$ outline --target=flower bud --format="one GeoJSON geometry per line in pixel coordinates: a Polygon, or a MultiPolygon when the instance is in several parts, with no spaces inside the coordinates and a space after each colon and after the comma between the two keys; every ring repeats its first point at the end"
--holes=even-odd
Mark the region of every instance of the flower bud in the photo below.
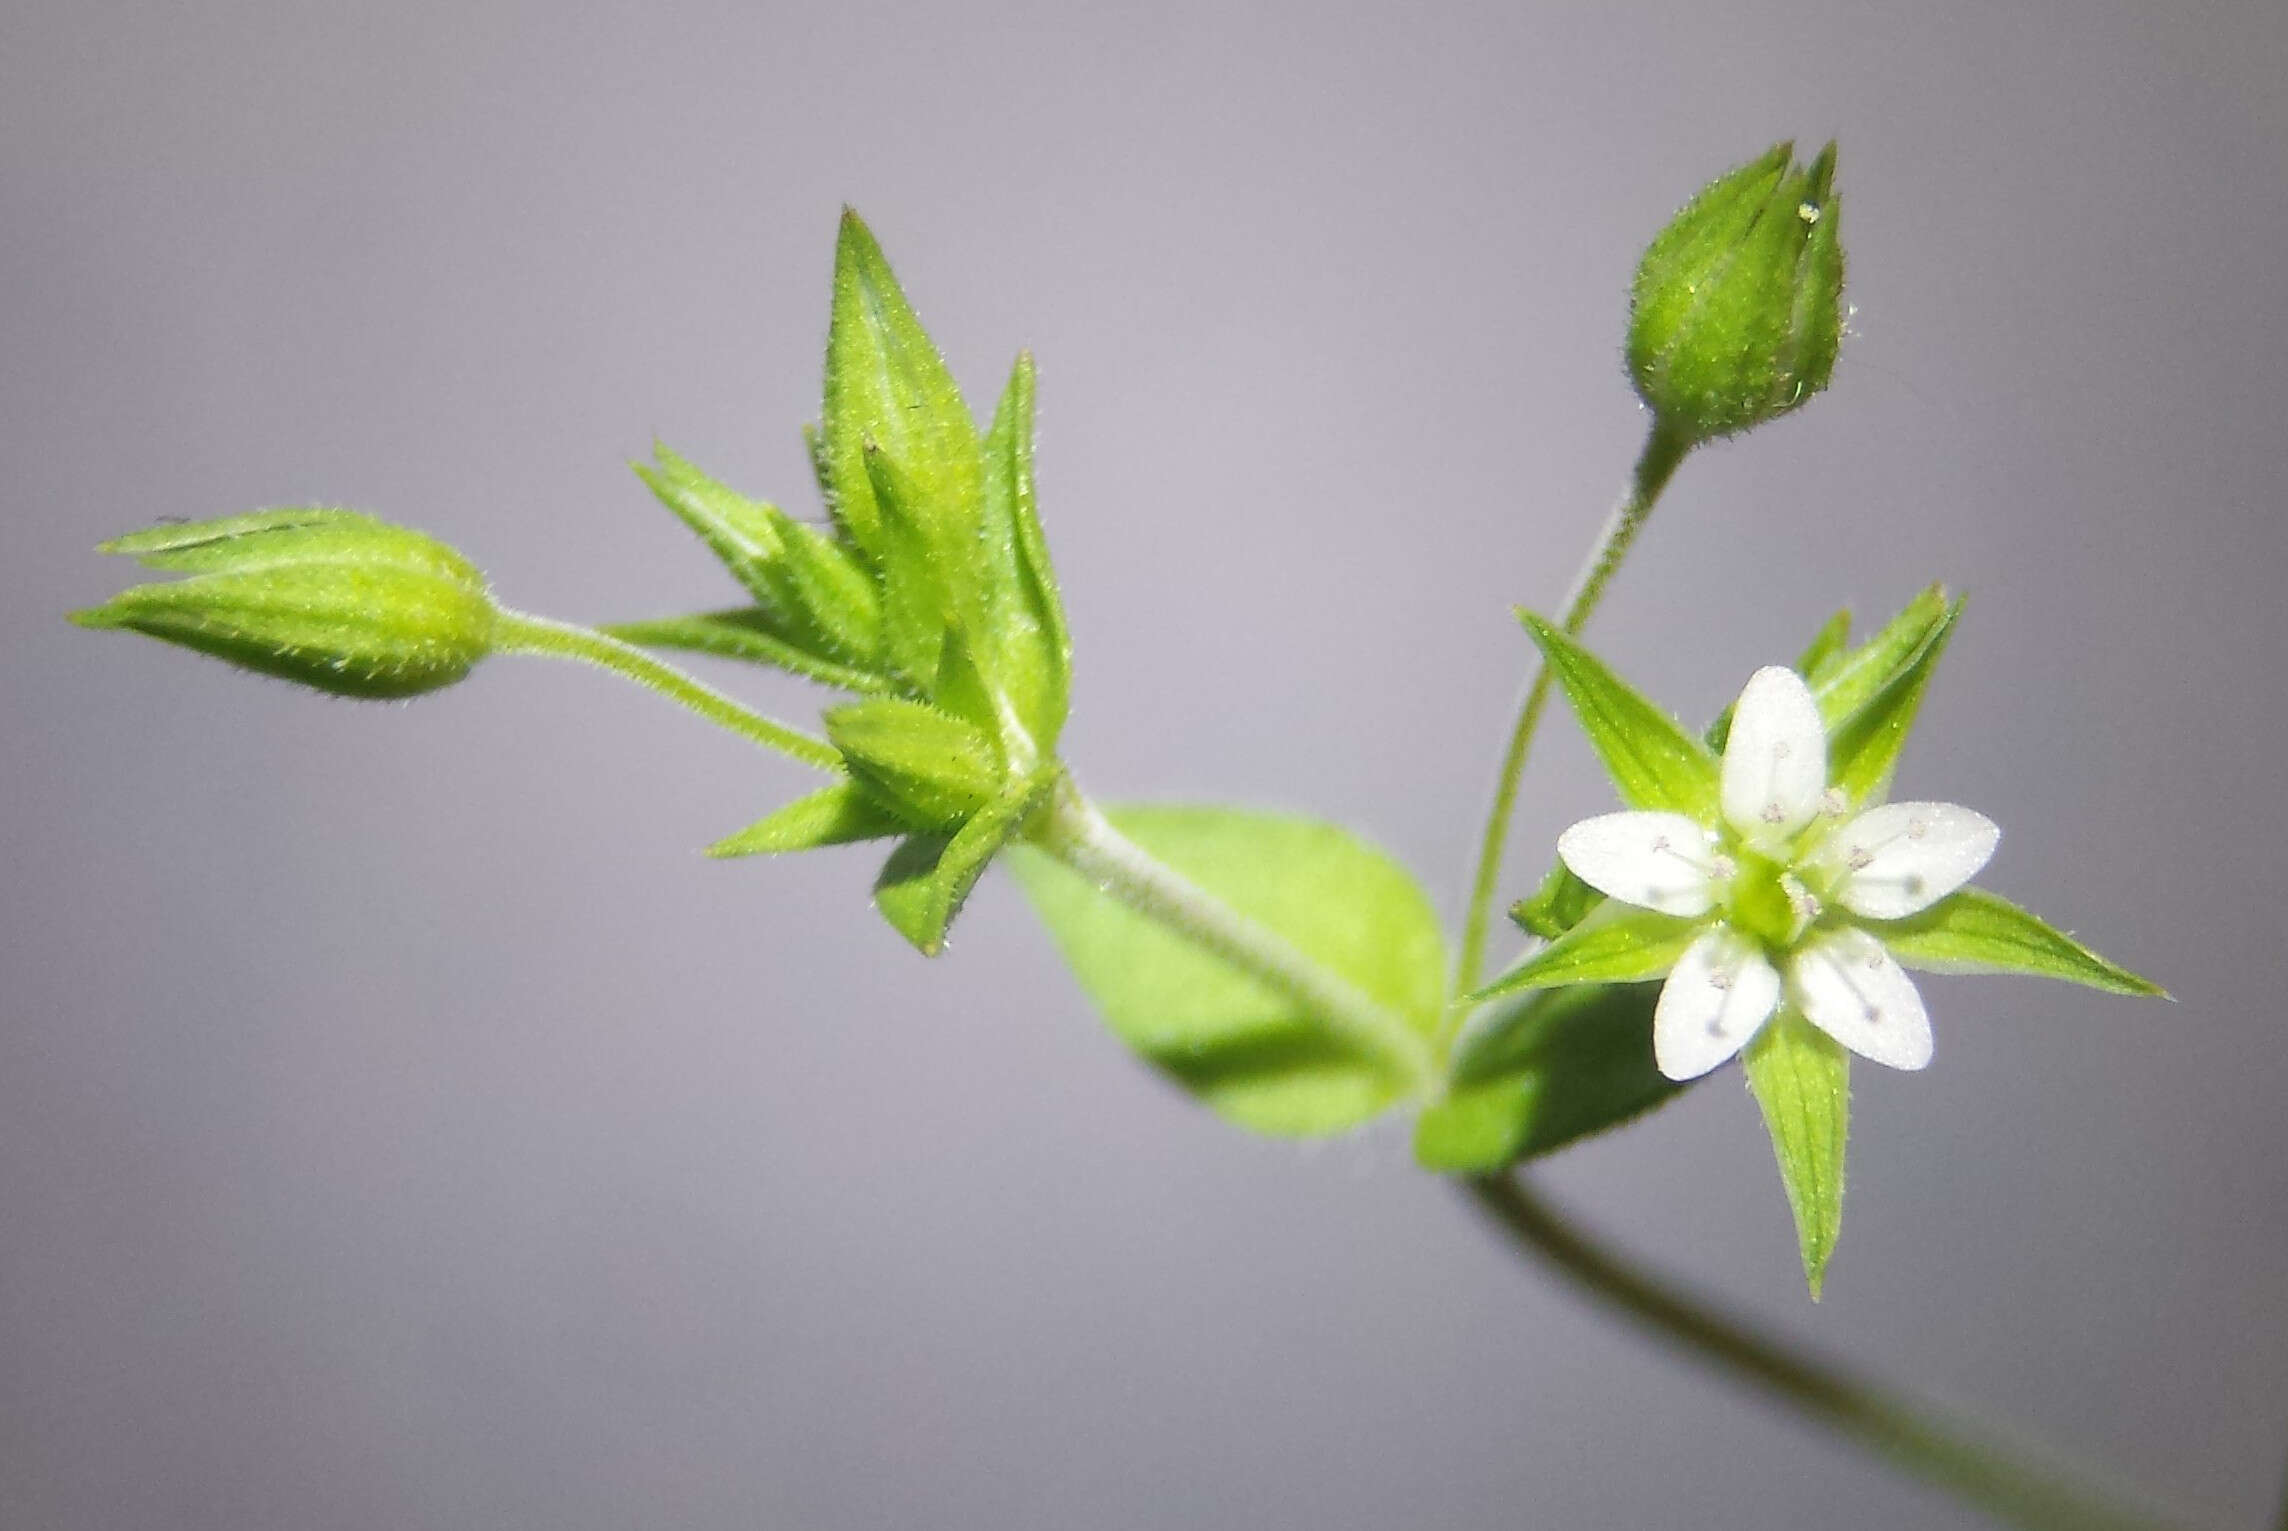
{"type": "Polygon", "coordinates": [[[296,508],[153,528],[104,544],[101,551],[134,555],[148,567],[189,575],[182,580],[135,586],[97,607],[72,613],[70,620],[87,627],[129,629],[340,696],[402,698],[453,684],[493,648],[496,609],[480,572],[456,551],[420,533],[341,509],[296,508]]]}
{"type": "Polygon", "coordinates": [[[1843,255],[1839,239],[1840,198],[1832,191],[1835,145],[1827,145],[1808,169],[1792,164],[1792,144],[1786,142],[1710,184],[1679,212],[1646,249],[1634,283],[1626,362],[1637,391],[1666,431],[1692,443],[1740,432],[1797,407],[1828,383],[1841,336],[1843,255]]]}

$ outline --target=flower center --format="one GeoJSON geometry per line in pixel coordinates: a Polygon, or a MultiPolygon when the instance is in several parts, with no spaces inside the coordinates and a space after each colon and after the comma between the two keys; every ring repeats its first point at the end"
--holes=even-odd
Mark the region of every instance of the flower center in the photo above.
{"type": "Polygon", "coordinates": [[[1735,852],[1736,869],[1726,898],[1725,921],[1735,929],[1771,949],[1785,948],[1794,938],[1805,921],[1802,900],[1806,895],[1799,885],[1793,887],[1785,866],[1744,847],[1735,852]]]}

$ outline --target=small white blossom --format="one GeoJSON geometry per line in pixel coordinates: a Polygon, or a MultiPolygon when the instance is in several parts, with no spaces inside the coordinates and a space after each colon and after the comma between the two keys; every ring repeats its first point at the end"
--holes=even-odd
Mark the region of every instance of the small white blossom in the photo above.
{"type": "Polygon", "coordinates": [[[1702,1076],[1739,1053],[1785,999],[1836,1042],[1873,1062],[1908,1070],[1924,1068],[1933,1052],[1929,1020],[1917,989],[1880,940],[1856,922],[1897,920],[1924,910],[1968,882],[1992,856],[2000,831],[1983,815],[1950,803],[1881,804],[1852,815],[1842,792],[1829,788],[1826,732],[1810,688],[1793,670],[1770,666],[1752,676],[1735,707],[1721,768],[1719,816],[1712,824],[1671,812],[1621,812],[1584,820],[1559,837],[1558,854],[1576,875],[1611,898],[1649,910],[1707,923],[1670,970],[1655,1011],[1655,1056],[1664,1075],[1678,1082],[1702,1076]]]}

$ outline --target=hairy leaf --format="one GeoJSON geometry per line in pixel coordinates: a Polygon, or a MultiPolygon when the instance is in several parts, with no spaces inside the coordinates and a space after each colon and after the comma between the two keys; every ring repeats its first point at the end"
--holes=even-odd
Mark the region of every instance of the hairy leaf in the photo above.
{"type": "MultiPolygon", "coordinates": [[[[1287,1137],[1339,1133],[1373,1117],[1402,1097],[1408,1082],[1336,1035],[1290,1000],[1113,900],[1043,853],[1027,850],[1011,863],[1081,985],[1122,1040],[1229,1119],[1258,1131],[1287,1137]]],[[[1220,808],[1132,807],[1107,814],[1117,829],[1193,883],[1281,937],[1408,1021],[1426,1038],[1435,1034],[1443,1008],[1445,955],[1435,911],[1412,877],[1385,856],[1337,828],[1305,819],[1220,808]]]]}

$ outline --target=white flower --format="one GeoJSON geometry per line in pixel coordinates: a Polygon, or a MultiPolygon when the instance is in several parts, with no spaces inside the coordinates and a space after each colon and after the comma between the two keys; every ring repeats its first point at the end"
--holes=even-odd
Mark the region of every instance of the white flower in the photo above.
{"type": "Polygon", "coordinates": [[[1996,825],[1976,812],[1949,803],[1893,803],[1851,814],[1843,792],[1829,788],[1826,731],[1809,687],[1793,670],[1771,666],[1754,674],[1737,702],[1721,765],[1719,821],[1709,824],[1672,812],[1619,812],[1576,823],[1558,840],[1560,858],[1580,879],[1624,904],[1707,923],[1671,968],[1655,1011],[1655,1053],[1661,1071],[1674,1081],[1696,1079],[1740,1052],[1785,999],[1836,1042],[1871,1061],[1910,1071],[1927,1065],[1933,1048],[1928,1016],[1915,985],[1879,939],[1857,922],[1896,920],[1917,913],[1961,887],[1985,865],[2000,838],[1996,825]]]}

